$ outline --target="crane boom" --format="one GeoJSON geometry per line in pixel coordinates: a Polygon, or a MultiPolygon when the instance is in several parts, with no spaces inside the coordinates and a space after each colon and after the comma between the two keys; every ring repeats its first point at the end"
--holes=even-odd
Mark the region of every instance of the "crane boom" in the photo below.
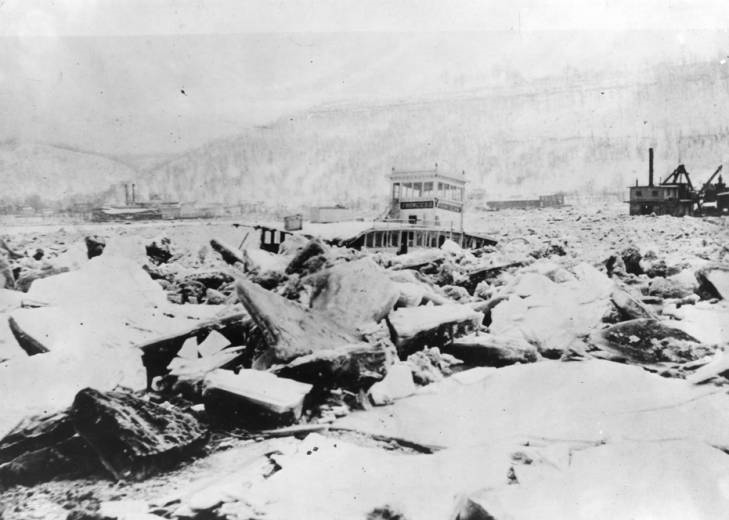
{"type": "Polygon", "coordinates": [[[661,183],[661,185],[676,184],[680,184],[683,179],[685,179],[685,184],[687,184],[690,191],[693,191],[694,189],[688,172],[683,164],[679,164],[677,168],[661,183]]]}
{"type": "Polygon", "coordinates": [[[724,165],[719,165],[718,167],[708,180],[704,184],[699,192],[699,195],[704,193],[713,180],[716,176],[722,169],[724,165]]]}

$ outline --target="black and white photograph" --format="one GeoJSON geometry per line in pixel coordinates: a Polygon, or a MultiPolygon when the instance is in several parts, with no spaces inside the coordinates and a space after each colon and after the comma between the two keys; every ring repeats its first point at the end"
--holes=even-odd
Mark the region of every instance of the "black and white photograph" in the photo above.
{"type": "Polygon", "coordinates": [[[715,520],[729,517],[729,185],[729,3],[716,0],[0,0],[0,520],[715,520]]]}

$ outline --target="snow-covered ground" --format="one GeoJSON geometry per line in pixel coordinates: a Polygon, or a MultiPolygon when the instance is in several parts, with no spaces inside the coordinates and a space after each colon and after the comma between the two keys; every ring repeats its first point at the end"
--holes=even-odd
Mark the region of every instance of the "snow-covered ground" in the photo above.
{"type": "MultiPolygon", "coordinates": [[[[135,483],[115,483],[102,478],[63,480],[7,490],[0,499],[5,518],[66,518],[69,509],[126,508],[138,516],[117,514],[111,518],[170,518],[283,519],[467,519],[722,518],[729,509],[729,361],[729,303],[707,289],[698,272],[729,263],[729,223],[719,218],[629,217],[626,204],[584,208],[568,207],[531,211],[511,210],[468,215],[467,228],[499,239],[498,246],[479,257],[454,249],[433,256],[449,273],[448,283],[432,283],[441,273],[411,271],[381,253],[370,256],[379,264],[369,269],[381,284],[392,284],[401,310],[392,312],[388,324],[414,338],[431,325],[485,316],[480,344],[497,349],[531,350],[535,363],[471,367],[416,390],[408,376],[417,365],[400,363],[377,389],[385,405],[352,410],[311,426],[313,432],[273,439],[262,435],[244,439],[219,431],[207,453],[174,469],[135,483]],[[469,271],[481,265],[498,269],[469,293],[460,290],[469,271]],[[433,293],[431,298],[406,298],[405,288],[433,293]]],[[[157,333],[155,312],[171,320],[182,306],[165,302],[165,292],[132,266],[145,258],[144,244],[163,234],[173,242],[178,260],[163,273],[176,276],[202,269],[223,269],[209,250],[210,238],[221,238],[234,247],[255,248],[256,237],[229,222],[201,222],[13,228],[4,234],[10,248],[24,252],[44,249],[47,259],[70,266],[71,272],[35,282],[26,296],[50,305],[44,309],[19,309],[14,293],[3,293],[1,312],[18,316],[25,328],[41,331],[59,345],[40,366],[20,351],[0,366],[4,379],[0,384],[15,401],[1,407],[16,418],[24,392],[43,396],[43,388],[25,390],[9,369],[15,363],[23,378],[54,377],[54,356],[62,361],[74,337],[100,346],[89,366],[114,365],[86,379],[89,385],[113,386],[130,364],[126,355],[114,361],[114,349],[129,348],[128,342],[157,333]],[[123,278],[101,289],[115,323],[105,323],[101,307],[84,311],[92,322],[121,336],[130,319],[134,330],[129,341],[108,341],[70,322],[75,310],[95,299],[93,278],[116,272],[123,278]],[[84,260],[78,242],[91,233],[103,237],[117,260],[84,260]],[[64,282],[87,272],[89,284],[64,282]],[[139,299],[113,305],[128,292],[139,299]],[[36,326],[30,318],[48,315],[36,326]],[[121,275],[122,263],[132,275],[121,275]]],[[[288,261],[266,262],[258,251],[248,257],[283,272],[288,261]]],[[[87,377],[60,363],[56,374],[65,378],[87,377]]],[[[4,334],[3,352],[11,351],[12,337],[4,334]]],[[[723,284],[723,273],[713,279],[723,284]]]]}

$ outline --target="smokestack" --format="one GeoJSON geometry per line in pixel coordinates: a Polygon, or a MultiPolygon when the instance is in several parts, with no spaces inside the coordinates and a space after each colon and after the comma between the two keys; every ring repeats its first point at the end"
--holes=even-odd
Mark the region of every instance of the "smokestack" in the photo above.
{"type": "Polygon", "coordinates": [[[129,186],[128,184],[124,184],[125,192],[125,205],[128,206],[129,206],[129,186]]]}
{"type": "Polygon", "coordinates": [[[650,148],[649,149],[649,186],[652,187],[654,183],[653,180],[653,162],[654,152],[652,147],[650,148]]]}
{"type": "MultiPolygon", "coordinates": [[[[135,204],[136,201],[135,196],[135,184],[132,184],[131,197],[132,201],[131,199],[132,204],[135,204]]],[[[652,153],[652,148],[651,150],[651,155],[652,153]]],[[[652,171],[652,166],[651,168],[651,173],[652,171]]],[[[652,158],[652,155],[651,156],[652,158]]]]}

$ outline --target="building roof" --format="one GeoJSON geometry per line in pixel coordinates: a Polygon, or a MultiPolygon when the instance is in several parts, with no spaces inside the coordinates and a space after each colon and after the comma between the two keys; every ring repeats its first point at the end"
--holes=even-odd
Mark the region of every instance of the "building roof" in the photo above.
{"type": "MultiPolygon", "coordinates": [[[[305,222],[300,233],[318,237],[324,240],[342,240],[351,238],[365,231],[374,227],[374,221],[343,221],[345,222],[325,223],[319,223],[305,222]]],[[[377,222],[377,229],[399,228],[402,224],[383,222],[377,222]]]]}
{"type": "Polygon", "coordinates": [[[346,210],[351,209],[343,205],[339,204],[335,205],[325,206],[314,206],[313,209],[317,209],[322,210],[322,209],[327,210],[331,209],[332,210],[336,209],[337,210],[346,210]]]}
{"type": "Polygon", "coordinates": [[[446,173],[440,171],[436,168],[432,169],[418,170],[398,170],[393,168],[388,177],[393,181],[406,181],[411,179],[416,181],[425,177],[428,177],[447,180],[454,183],[465,185],[467,181],[465,178],[465,172],[462,175],[446,173]]]}
{"type": "Polygon", "coordinates": [[[652,186],[649,185],[629,186],[630,189],[650,189],[671,188],[677,188],[685,184],[656,184],[652,186]]]}
{"type": "Polygon", "coordinates": [[[154,208],[136,207],[107,207],[99,209],[104,213],[110,215],[133,214],[139,214],[154,211],[154,208]]]}

